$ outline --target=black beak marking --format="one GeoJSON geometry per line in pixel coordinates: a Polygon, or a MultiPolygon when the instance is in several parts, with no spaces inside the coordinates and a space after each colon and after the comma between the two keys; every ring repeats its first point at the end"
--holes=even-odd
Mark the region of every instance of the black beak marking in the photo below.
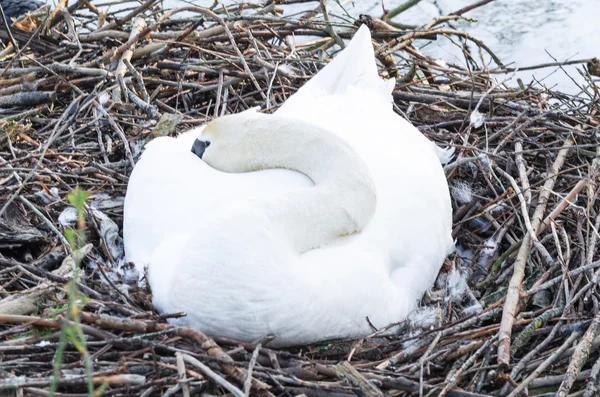
{"type": "Polygon", "coordinates": [[[201,159],[206,149],[206,148],[210,146],[210,142],[205,141],[201,141],[197,139],[194,143],[191,150],[192,152],[193,153],[201,159]]]}

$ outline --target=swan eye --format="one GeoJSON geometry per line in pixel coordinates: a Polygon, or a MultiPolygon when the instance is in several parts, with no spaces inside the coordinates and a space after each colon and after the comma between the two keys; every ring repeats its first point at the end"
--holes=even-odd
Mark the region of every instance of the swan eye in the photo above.
{"type": "Polygon", "coordinates": [[[210,146],[210,142],[208,141],[204,141],[196,140],[193,145],[191,151],[197,156],[201,159],[206,149],[210,146]]]}

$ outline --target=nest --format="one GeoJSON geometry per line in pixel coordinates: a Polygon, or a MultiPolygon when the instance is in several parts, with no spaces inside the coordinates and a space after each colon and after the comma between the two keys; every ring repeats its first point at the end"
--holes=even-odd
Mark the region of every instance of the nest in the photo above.
{"type": "Polygon", "coordinates": [[[320,396],[441,395],[467,397],[487,395],[595,395],[599,379],[600,313],[598,296],[600,208],[598,196],[599,148],[598,90],[589,74],[597,61],[581,71],[589,80],[579,95],[566,95],[535,84],[510,89],[502,82],[510,72],[483,42],[443,24],[460,18],[465,9],[415,30],[402,30],[382,20],[364,16],[357,22],[370,25],[382,76],[396,78],[395,109],[442,147],[455,147],[455,157],[445,168],[453,197],[456,252],[448,258],[434,287],[394,337],[382,337],[379,329],[361,340],[333,341],[285,350],[271,349],[267,340],[243,343],[171,326],[165,319],[183,314],[158,315],[151,306],[151,291],[131,282],[130,265],[123,263],[120,230],[127,179],[145,143],[156,136],[173,135],[226,113],[235,113],[256,105],[272,112],[323,66],[357,27],[326,12],[325,5],[292,17],[282,17],[275,4],[162,10],[151,0],[121,12],[104,14],[83,0],[66,9],[44,10],[0,28],[0,39],[15,43],[2,52],[0,93],[0,391],[29,395],[80,396],[94,392],[109,395],[295,395],[320,396]],[[422,54],[417,47],[425,41],[450,37],[461,46],[470,68],[446,64],[422,54]],[[306,38],[292,47],[289,36],[306,38]]]}

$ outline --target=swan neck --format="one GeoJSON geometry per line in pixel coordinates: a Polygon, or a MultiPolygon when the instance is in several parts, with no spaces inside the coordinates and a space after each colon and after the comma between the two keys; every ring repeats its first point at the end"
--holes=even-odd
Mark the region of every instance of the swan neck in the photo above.
{"type": "Polygon", "coordinates": [[[253,145],[266,151],[254,157],[261,160],[256,169],[275,168],[285,168],[303,173],[315,183],[314,187],[286,193],[281,197],[275,198],[277,204],[267,207],[267,213],[277,221],[285,230],[295,248],[300,252],[328,245],[341,236],[351,235],[362,231],[374,215],[376,204],[376,193],[375,186],[367,166],[353,149],[342,139],[323,128],[307,122],[274,115],[263,115],[266,124],[259,130],[268,135],[260,138],[263,143],[265,137],[270,145],[253,145]]]}

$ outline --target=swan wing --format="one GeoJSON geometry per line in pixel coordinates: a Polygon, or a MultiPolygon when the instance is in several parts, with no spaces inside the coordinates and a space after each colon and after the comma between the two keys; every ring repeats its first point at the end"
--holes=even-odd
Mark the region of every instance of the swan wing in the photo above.
{"type": "Polygon", "coordinates": [[[155,251],[149,271],[149,281],[152,286],[154,304],[162,312],[186,312],[187,316],[171,322],[178,325],[195,327],[210,335],[223,336],[251,342],[272,333],[277,336],[271,346],[285,346],[309,343],[325,339],[362,336],[371,332],[370,322],[380,328],[403,318],[415,307],[417,292],[407,288],[397,288],[392,282],[386,269],[387,256],[377,248],[359,241],[341,246],[324,248],[297,255],[270,221],[251,209],[236,212],[222,212],[207,222],[198,225],[192,233],[172,236],[164,240],[155,251]]]}
{"type": "Polygon", "coordinates": [[[452,229],[452,207],[446,178],[438,155],[436,146],[407,121],[391,109],[378,105],[374,95],[370,97],[368,92],[357,88],[349,88],[344,95],[334,95],[317,99],[310,106],[311,118],[343,137],[364,160],[370,171],[377,190],[377,206],[374,217],[367,227],[358,237],[369,241],[383,252],[389,254],[392,268],[405,267],[416,268],[424,277],[422,283],[413,278],[415,284],[423,285],[422,291],[433,282],[445,257],[453,250],[452,229]]]}
{"type": "Polygon", "coordinates": [[[395,82],[382,80],[378,75],[369,31],[366,26],[362,26],[347,47],[285,103],[277,112],[293,118],[304,118],[309,114],[311,121],[337,134],[348,142],[368,165],[377,189],[377,208],[374,218],[359,238],[368,240],[383,252],[389,254],[393,269],[403,267],[415,269],[415,274],[423,275],[423,281],[413,280],[425,289],[435,278],[446,255],[453,250],[453,241],[451,237],[451,204],[447,182],[440,162],[447,162],[451,158],[452,150],[441,149],[428,139],[409,122],[393,111],[391,93],[395,82]]]}
{"type": "MultiPolygon", "coordinates": [[[[358,102],[362,104],[369,104],[386,110],[391,109],[392,101],[392,92],[395,86],[395,79],[383,80],[378,73],[370,31],[366,25],[362,25],[344,50],[339,53],[328,64],[306,83],[277,110],[277,114],[290,116],[312,114],[313,109],[321,105],[320,100],[327,100],[332,96],[345,95],[350,88],[359,89],[362,97],[358,102]]],[[[440,148],[431,141],[431,145],[435,150],[440,162],[445,165],[452,160],[454,153],[454,148],[440,148]]],[[[335,115],[329,115],[328,119],[336,119],[335,115]]],[[[345,105],[342,100],[337,106],[341,107],[345,105]]]]}

